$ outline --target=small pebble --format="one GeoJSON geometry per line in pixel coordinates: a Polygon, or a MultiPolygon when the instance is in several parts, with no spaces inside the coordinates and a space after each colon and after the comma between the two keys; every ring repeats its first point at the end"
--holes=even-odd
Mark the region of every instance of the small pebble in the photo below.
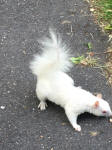
{"type": "Polygon", "coordinates": [[[110,118],[110,122],[112,123],[112,118],[110,118]]]}
{"type": "Polygon", "coordinates": [[[26,51],[24,50],[23,49],[23,54],[26,55],[26,51]]]}
{"type": "Polygon", "coordinates": [[[33,111],[35,111],[35,108],[32,108],[33,111]]]}
{"type": "Polygon", "coordinates": [[[3,111],[5,108],[5,106],[0,106],[0,107],[3,111]]]}
{"type": "Polygon", "coordinates": [[[94,8],[90,8],[90,11],[93,12],[96,10],[94,8]]]}

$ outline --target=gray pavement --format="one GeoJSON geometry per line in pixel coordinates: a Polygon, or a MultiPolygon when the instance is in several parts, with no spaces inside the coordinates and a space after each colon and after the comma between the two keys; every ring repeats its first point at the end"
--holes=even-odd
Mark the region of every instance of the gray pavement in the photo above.
{"type": "MultiPolygon", "coordinates": [[[[38,101],[35,94],[35,88],[36,80],[29,70],[29,62],[34,54],[39,51],[39,46],[37,40],[44,35],[47,35],[49,26],[53,26],[59,31],[62,36],[64,41],[70,45],[74,56],[87,52],[87,47],[85,43],[91,42],[93,46],[93,50],[97,52],[101,52],[105,50],[108,44],[107,43],[108,38],[102,33],[100,29],[94,22],[94,20],[89,11],[89,6],[87,2],[82,0],[16,0],[0,0],[0,150],[76,150],[112,150],[112,124],[110,123],[108,118],[97,117],[88,114],[84,114],[79,117],[78,121],[82,128],[81,133],[75,132],[74,130],[68,121],[62,108],[49,102],[47,110],[41,112],[41,111],[37,109],[38,101]]],[[[108,86],[105,78],[101,75],[100,70],[89,68],[82,68],[78,66],[74,66],[70,73],[74,80],[76,86],[82,86],[83,88],[92,92],[101,92],[106,100],[109,102],[112,108],[112,89],[108,86]]]]}

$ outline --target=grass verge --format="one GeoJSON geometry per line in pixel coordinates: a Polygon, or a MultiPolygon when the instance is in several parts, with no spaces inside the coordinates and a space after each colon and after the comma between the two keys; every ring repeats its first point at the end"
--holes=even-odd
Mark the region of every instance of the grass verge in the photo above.
{"type": "Polygon", "coordinates": [[[86,62],[88,57],[89,59],[90,60],[95,60],[93,61],[91,62],[93,63],[95,61],[95,65],[92,67],[97,67],[101,69],[103,74],[104,74],[107,79],[108,83],[112,86],[112,0],[86,0],[89,2],[90,6],[90,10],[91,12],[94,16],[96,22],[97,22],[104,32],[108,33],[110,45],[106,51],[99,54],[94,54],[94,56],[88,56],[90,57],[86,56],[85,58],[86,58],[84,61],[86,60],[86,62]],[[96,60],[96,58],[93,59],[92,57],[97,56],[99,55],[105,55],[106,61],[107,62],[103,62],[103,65],[101,64],[100,63],[101,60],[99,59],[96,60]]]}
{"type": "Polygon", "coordinates": [[[98,23],[102,28],[102,29],[110,34],[112,33],[112,0],[89,0],[89,1],[91,5],[91,7],[90,11],[91,11],[93,12],[96,19],[98,23]]]}
{"type": "Polygon", "coordinates": [[[102,72],[102,74],[106,77],[108,84],[112,86],[112,49],[107,49],[109,50],[101,53],[95,53],[91,51],[86,53],[87,54],[77,57],[71,57],[70,59],[72,62],[73,63],[77,65],[80,65],[86,67],[99,68],[102,72]],[[99,59],[100,54],[101,55],[105,55],[107,60],[105,64],[104,61],[102,64],[100,57],[99,59]]]}

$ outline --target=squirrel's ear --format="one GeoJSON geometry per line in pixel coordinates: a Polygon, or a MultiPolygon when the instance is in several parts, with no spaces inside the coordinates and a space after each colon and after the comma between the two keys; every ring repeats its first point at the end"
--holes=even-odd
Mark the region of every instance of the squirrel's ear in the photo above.
{"type": "Polygon", "coordinates": [[[95,109],[96,108],[99,107],[99,101],[96,101],[94,104],[95,109]]]}
{"type": "Polygon", "coordinates": [[[95,96],[97,97],[101,99],[102,99],[102,95],[103,94],[99,93],[95,96]]]}

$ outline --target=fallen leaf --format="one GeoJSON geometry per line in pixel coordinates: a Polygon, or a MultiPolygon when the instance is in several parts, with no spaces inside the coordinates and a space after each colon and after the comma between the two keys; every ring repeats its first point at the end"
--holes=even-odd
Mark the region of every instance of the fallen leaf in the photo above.
{"type": "Polygon", "coordinates": [[[71,35],[71,33],[66,33],[67,35],[71,35]]]}
{"type": "Polygon", "coordinates": [[[97,136],[99,133],[96,131],[91,131],[90,134],[92,136],[97,136]]]}
{"type": "Polygon", "coordinates": [[[82,60],[81,63],[82,65],[87,66],[88,64],[86,60],[82,60]]]}
{"type": "Polygon", "coordinates": [[[73,63],[77,64],[81,63],[81,62],[84,58],[83,54],[82,56],[76,57],[71,57],[70,59],[73,63]]]}
{"type": "Polygon", "coordinates": [[[63,126],[67,124],[63,122],[62,124],[63,126]]]}
{"type": "Polygon", "coordinates": [[[60,23],[62,24],[71,24],[71,21],[67,20],[65,20],[60,23]]]}
{"type": "Polygon", "coordinates": [[[40,138],[43,138],[42,134],[41,136],[40,134],[40,138]]]}
{"type": "Polygon", "coordinates": [[[94,56],[94,52],[90,52],[89,54],[90,56],[94,56]]]}

